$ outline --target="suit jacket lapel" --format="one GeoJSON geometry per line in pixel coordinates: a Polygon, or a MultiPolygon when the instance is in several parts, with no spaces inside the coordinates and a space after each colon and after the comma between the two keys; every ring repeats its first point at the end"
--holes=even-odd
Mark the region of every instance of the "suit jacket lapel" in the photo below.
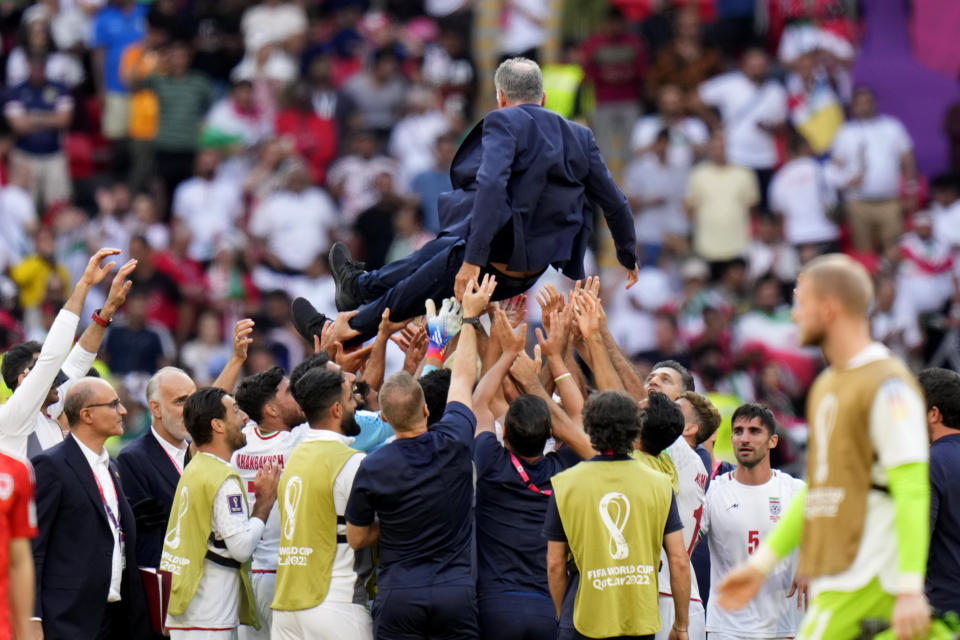
{"type": "MultiPolygon", "coordinates": [[[[111,526],[91,468],[86,458],[71,434],[64,442],[65,460],[76,476],[80,485],[95,506],[95,511],[99,514],[102,521],[107,527],[111,526]]],[[[119,480],[116,484],[119,488],[119,480]]]]}
{"type": "Polygon", "coordinates": [[[152,433],[148,432],[144,437],[147,454],[151,462],[163,478],[164,478],[171,488],[171,496],[175,491],[176,487],[179,482],[180,475],[173,462],[156,438],[152,433]]]}

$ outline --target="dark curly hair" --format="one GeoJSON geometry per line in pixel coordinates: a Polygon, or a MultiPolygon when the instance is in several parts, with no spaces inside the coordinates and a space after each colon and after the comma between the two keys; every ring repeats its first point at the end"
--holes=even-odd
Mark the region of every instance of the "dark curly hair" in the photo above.
{"type": "Polygon", "coordinates": [[[15,390],[18,385],[18,379],[20,375],[26,368],[31,366],[34,355],[40,353],[42,348],[41,343],[32,340],[26,342],[14,345],[7,352],[3,354],[2,364],[0,364],[0,373],[4,382],[11,390],[15,390]]]}
{"type": "Polygon", "coordinates": [[[943,425],[952,429],[960,429],[960,374],[951,370],[940,368],[928,368],[918,373],[918,380],[924,393],[928,410],[937,407],[940,413],[943,425]]]}
{"type": "Polygon", "coordinates": [[[342,372],[333,371],[323,368],[314,367],[306,372],[297,382],[292,391],[293,396],[302,409],[308,422],[312,425],[318,422],[323,416],[334,404],[343,400],[343,390],[344,376],[342,372]]]}
{"type": "Polygon", "coordinates": [[[311,369],[319,367],[325,367],[330,360],[329,356],[324,350],[319,353],[311,355],[293,368],[290,375],[290,385],[291,389],[295,388],[297,382],[311,369]]]}
{"type": "Polygon", "coordinates": [[[614,455],[629,455],[634,449],[634,444],[641,431],[641,418],[639,406],[634,399],[620,391],[606,391],[594,395],[587,402],[583,411],[583,425],[594,449],[603,453],[610,452],[614,455]]]}
{"type": "Polygon", "coordinates": [[[428,427],[441,419],[445,410],[452,372],[448,369],[436,369],[419,378],[419,383],[423,391],[424,399],[429,411],[428,427]]]}
{"type": "Polygon", "coordinates": [[[285,376],[284,370],[280,366],[275,366],[270,369],[253,375],[243,379],[240,383],[235,394],[235,400],[243,411],[258,425],[262,422],[264,405],[276,397],[278,387],[285,376]]]}
{"type": "Polygon", "coordinates": [[[640,436],[642,448],[648,454],[656,456],[678,439],[684,430],[685,420],[679,406],[663,393],[653,392],[648,395],[648,402],[646,407],[643,411],[641,420],[642,426],[640,436]]]}

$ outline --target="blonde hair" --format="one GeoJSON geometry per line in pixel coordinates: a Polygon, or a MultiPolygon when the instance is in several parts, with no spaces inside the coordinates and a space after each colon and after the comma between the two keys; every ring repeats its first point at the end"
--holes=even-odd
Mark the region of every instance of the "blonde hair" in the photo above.
{"type": "Polygon", "coordinates": [[[381,411],[384,418],[396,431],[409,431],[424,417],[423,410],[425,403],[423,391],[418,382],[409,373],[402,371],[392,375],[383,383],[378,396],[381,411]]]}
{"type": "Polygon", "coordinates": [[[811,283],[819,295],[835,298],[848,313],[857,316],[866,316],[874,298],[874,287],[867,269],[857,261],[843,254],[829,254],[816,258],[808,263],[800,275],[811,283]]]}

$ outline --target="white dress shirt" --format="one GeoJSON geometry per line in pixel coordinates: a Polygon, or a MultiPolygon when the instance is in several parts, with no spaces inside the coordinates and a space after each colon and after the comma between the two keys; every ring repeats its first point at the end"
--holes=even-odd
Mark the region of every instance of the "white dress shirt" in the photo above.
{"type": "Polygon", "coordinates": [[[182,475],[185,464],[185,455],[189,446],[185,441],[180,448],[175,446],[162,437],[151,424],[151,432],[163,449],[174,463],[178,473],[182,475]]]}
{"type": "Polygon", "coordinates": [[[112,558],[111,579],[107,602],[117,602],[121,600],[122,564],[122,551],[120,541],[118,492],[109,469],[109,455],[104,447],[98,455],[79,440],[74,438],[88,462],[100,487],[106,506],[105,512],[114,540],[114,546],[112,558]],[[113,519],[106,514],[107,509],[113,513],[113,519]]]}

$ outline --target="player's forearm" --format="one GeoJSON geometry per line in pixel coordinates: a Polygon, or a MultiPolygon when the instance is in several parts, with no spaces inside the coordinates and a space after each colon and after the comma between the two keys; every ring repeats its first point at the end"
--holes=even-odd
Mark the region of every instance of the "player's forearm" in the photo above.
{"type": "Polygon", "coordinates": [[[373,345],[370,356],[363,371],[362,380],[368,384],[371,389],[379,391],[384,381],[385,369],[386,347],[390,337],[382,333],[378,333],[373,345]]]}
{"type": "Polygon", "coordinates": [[[32,553],[29,540],[25,538],[18,538],[10,542],[9,586],[10,590],[11,624],[16,638],[28,638],[29,621],[34,612],[34,571],[32,553]]]}
{"type": "MultiPolygon", "coordinates": [[[[241,563],[245,562],[251,558],[264,530],[266,517],[254,511],[254,515],[248,520],[248,527],[245,531],[226,537],[224,540],[227,552],[233,559],[241,563]]],[[[266,513],[269,514],[269,508],[266,513]]]]}
{"type": "Polygon", "coordinates": [[[472,325],[464,323],[459,333],[459,339],[456,351],[456,355],[451,374],[451,380],[447,402],[460,402],[468,407],[472,407],[472,392],[476,376],[476,361],[477,357],[476,340],[476,331],[472,325]]]}
{"type": "Polygon", "coordinates": [[[632,397],[638,401],[645,397],[646,393],[643,381],[637,373],[636,370],[620,349],[605,326],[602,331],[603,340],[616,372],[622,383],[625,389],[632,397]]]}
{"type": "Polygon", "coordinates": [[[568,416],[578,420],[584,405],[584,399],[578,387],[573,373],[567,370],[562,356],[549,356],[547,360],[549,370],[552,375],[556,391],[568,416]]]}
{"type": "Polygon", "coordinates": [[[780,522],[754,553],[747,563],[766,574],[768,574],[779,561],[791,553],[799,545],[803,528],[805,499],[807,490],[804,486],[793,499],[780,522]]]}
{"type": "Polygon", "coordinates": [[[623,391],[624,387],[614,368],[602,339],[598,334],[587,339],[586,338],[587,348],[591,356],[591,365],[597,387],[600,391],[615,390],[623,391]]]}
{"type": "Polygon", "coordinates": [[[548,563],[548,584],[552,600],[555,606],[557,618],[561,617],[563,598],[566,590],[567,578],[565,563],[553,562],[555,563],[548,563]]]}
{"type": "Polygon", "coordinates": [[[675,560],[672,557],[669,561],[671,590],[675,613],[674,627],[683,630],[688,629],[691,583],[690,566],[685,554],[683,558],[675,560]]]}
{"type": "Polygon", "coordinates": [[[213,387],[221,389],[227,393],[232,394],[238,378],[242,370],[245,360],[233,354],[217,378],[212,384],[213,387]]]}
{"type": "Polygon", "coordinates": [[[895,527],[897,539],[899,582],[898,588],[899,592],[922,593],[924,585],[924,576],[928,558],[930,489],[927,463],[919,462],[901,465],[887,470],[889,489],[895,505],[895,527]]]}

